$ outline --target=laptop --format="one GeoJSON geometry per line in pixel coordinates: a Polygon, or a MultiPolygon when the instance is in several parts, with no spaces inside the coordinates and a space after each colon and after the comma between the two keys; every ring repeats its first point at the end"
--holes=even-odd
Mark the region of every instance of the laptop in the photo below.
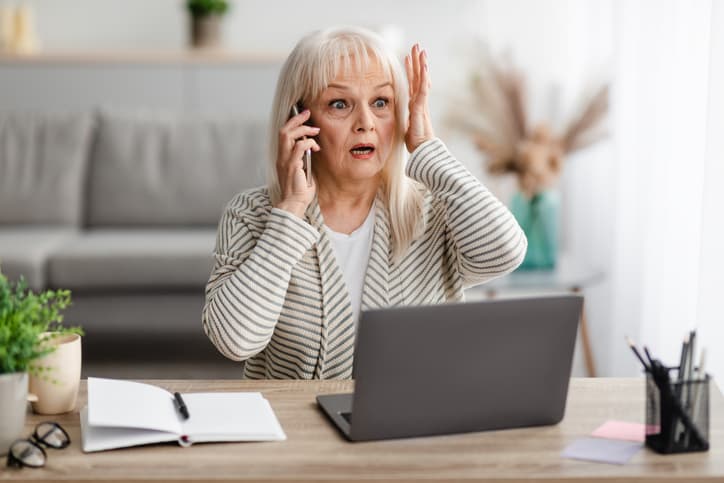
{"type": "Polygon", "coordinates": [[[355,344],[353,375],[355,382],[355,393],[320,395],[316,398],[319,406],[345,437],[352,441],[376,440],[557,424],[564,416],[574,348],[583,299],[579,294],[424,306],[392,308],[362,312],[355,344]]]}

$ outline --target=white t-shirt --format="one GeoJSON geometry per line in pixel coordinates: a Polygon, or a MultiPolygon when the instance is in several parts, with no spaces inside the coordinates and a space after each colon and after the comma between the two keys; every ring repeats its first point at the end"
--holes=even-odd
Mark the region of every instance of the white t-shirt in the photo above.
{"type": "Polygon", "coordinates": [[[374,204],[362,225],[350,234],[338,233],[326,227],[328,233],[332,242],[337,262],[343,272],[344,279],[348,288],[356,327],[359,316],[365,274],[370,254],[374,229],[375,211],[374,204]]]}

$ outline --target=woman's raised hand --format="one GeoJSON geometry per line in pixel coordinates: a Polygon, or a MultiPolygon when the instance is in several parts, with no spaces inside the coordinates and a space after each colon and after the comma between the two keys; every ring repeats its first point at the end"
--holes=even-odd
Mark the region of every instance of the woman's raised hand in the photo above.
{"type": "Polygon", "coordinates": [[[320,147],[313,138],[319,133],[319,128],[305,125],[311,114],[307,108],[301,113],[290,118],[286,124],[279,131],[279,148],[276,163],[277,174],[281,190],[281,200],[276,207],[293,213],[302,218],[316,191],[316,184],[312,176],[312,182],[308,184],[303,167],[303,158],[305,150],[319,151],[320,147]]]}
{"type": "Polygon", "coordinates": [[[429,109],[428,97],[431,84],[426,51],[420,48],[419,44],[415,44],[412,48],[410,53],[405,58],[405,66],[409,87],[409,117],[405,139],[407,149],[411,153],[422,143],[435,137],[433,131],[429,109]]]}

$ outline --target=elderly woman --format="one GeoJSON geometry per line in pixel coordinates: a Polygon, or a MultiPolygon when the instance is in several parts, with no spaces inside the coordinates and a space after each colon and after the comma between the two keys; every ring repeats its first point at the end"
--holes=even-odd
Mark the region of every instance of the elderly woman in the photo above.
{"type": "Polygon", "coordinates": [[[202,314],[204,332],[226,357],[245,362],[245,378],[351,378],[357,317],[361,310],[401,305],[435,304],[463,300],[463,289],[514,270],[524,258],[527,244],[525,236],[508,210],[455,159],[433,132],[428,105],[430,83],[427,54],[416,45],[405,59],[406,81],[400,64],[376,35],[358,28],[321,30],[303,38],[289,55],[280,74],[273,105],[271,159],[267,186],[242,192],[230,201],[219,224],[214,265],[206,290],[206,303],[202,314]],[[312,151],[311,173],[305,173],[304,158],[307,151],[312,151]],[[301,105],[300,114],[289,116],[293,105],[301,105]]]}

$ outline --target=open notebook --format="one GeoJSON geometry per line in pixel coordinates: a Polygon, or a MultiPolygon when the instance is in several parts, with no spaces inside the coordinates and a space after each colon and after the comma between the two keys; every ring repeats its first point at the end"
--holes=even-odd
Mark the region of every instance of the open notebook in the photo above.
{"type": "Polygon", "coordinates": [[[122,380],[95,378],[88,378],[88,405],[82,409],[80,417],[83,452],[90,452],[146,444],[177,441],[183,446],[198,442],[250,441],[274,441],[287,439],[268,401],[258,392],[235,392],[189,393],[181,394],[191,416],[184,420],[179,413],[172,393],[154,385],[122,380]]]}

